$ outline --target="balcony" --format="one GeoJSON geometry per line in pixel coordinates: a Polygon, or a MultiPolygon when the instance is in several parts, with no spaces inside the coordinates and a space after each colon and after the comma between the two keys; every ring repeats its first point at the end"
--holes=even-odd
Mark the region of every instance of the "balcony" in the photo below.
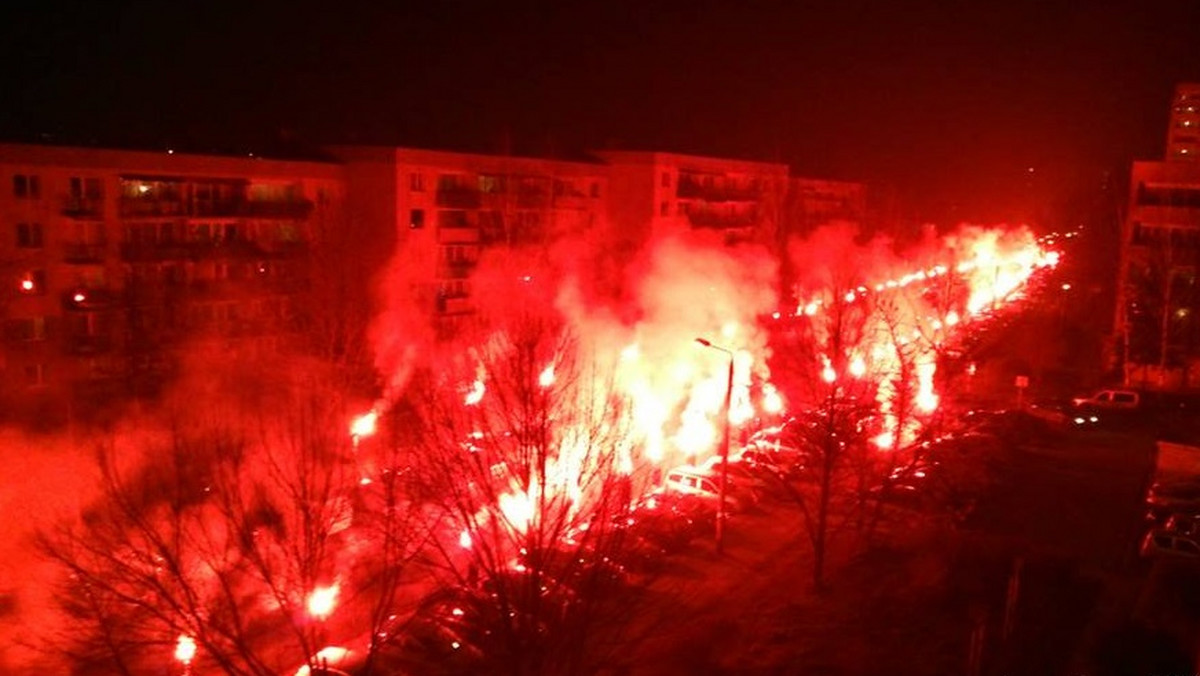
{"type": "Polygon", "coordinates": [[[211,200],[193,200],[187,211],[189,216],[201,218],[235,218],[243,212],[243,203],[237,199],[211,200]]]}
{"type": "Polygon", "coordinates": [[[693,177],[681,175],[678,182],[677,191],[677,197],[685,199],[694,199],[712,202],[734,202],[738,201],[747,202],[757,201],[761,199],[762,191],[758,186],[751,184],[738,184],[722,179],[711,182],[705,182],[693,177]]]}
{"type": "Polygon", "coordinates": [[[63,251],[63,261],[71,264],[96,264],[104,262],[107,248],[105,241],[96,242],[69,242],[64,244],[63,251]]]}
{"type": "Polygon", "coordinates": [[[726,229],[745,228],[751,228],[758,224],[758,215],[754,212],[723,213],[711,210],[692,209],[685,212],[691,225],[698,228],[726,229]]]}
{"type": "Polygon", "coordinates": [[[120,214],[122,218],[150,218],[172,216],[182,216],[185,212],[185,205],[181,200],[166,198],[161,199],[138,197],[123,197],[120,202],[120,214]]]}
{"type": "Polygon", "coordinates": [[[226,240],[194,242],[187,244],[190,256],[193,260],[234,258],[232,259],[252,258],[256,259],[266,257],[268,252],[255,241],[235,239],[233,240],[226,240]]]}
{"type": "Polygon", "coordinates": [[[103,220],[104,202],[102,199],[91,199],[83,197],[69,196],[63,199],[62,208],[62,214],[67,217],[84,220],[103,220]]]}
{"type": "Polygon", "coordinates": [[[92,312],[112,309],[118,300],[118,293],[112,289],[104,288],[90,288],[83,287],[64,292],[61,297],[62,307],[68,311],[81,311],[92,312]]]}
{"type": "Polygon", "coordinates": [[[439,187],[436,196],[436,202],[439,207],[463,209],[476,209],[480,207],[482,202],[481,194],[478,190],[467,187],[439,187]]]}
{"type": "Polygon", "coordinates": [[[195,254],[190,245],[182,242],[122,242],[120,246],[122,259],[127,262],[148,262],[172,260],[189,260],[194,258],[195,254]]]}
{"type": "Polygon", "coordinates": [[[312,213],[314,206],[313,202],[308,200],[293,199],[291,200],[269,201],[249,201],[242,203],[240,213],[247,218],[291,219],[298,220],[307,219],[312,213]]]}
{"type": "Polygon", "coordinates": [[[441,279],[467,279],[475,269],[475,264],[471,262],[442,262],[437,265],[436,276],[441,279]]]}
{"type": "Polygon", "coordinates": [[[113,350],[115,342],[111,336],[82,333],[69,333],[65,338],[65,347],[67,352],[74,355],[91,355],[109,352],[113,350]]]}
{"type": "Polygon", "coordinates": [[[478,243],[480,240],[480,233],[478,228],[469,227],[442,226],[438,228],[438,242],[444,244],[457,244],[464,243],[469,244],[478,243]]]}
{"type": "Polygon", "coordinates": [[[1131,211],[1130,218],[1136,221],[1161,225],[1185,226],[1194,227],[1200,226],[1200,208],[1181,206],[1165,206],[1141,205],[1134,207],[1131,211]]]}
{"type": "Polygon", "coordinates": [[[436,309],[440,315],[465,315],[474,312],[474,306],[470,299],[466,297],[451,297],[438,300],[436,309]]]}
{"type": "Polygon", "coordinates": [[[541,188],[528,186],[520,186],[517,191],[516,200],[517,208],[528,209],[539,209],[548,207],[550,204],[550,196],[548,191],[541,188]]]}

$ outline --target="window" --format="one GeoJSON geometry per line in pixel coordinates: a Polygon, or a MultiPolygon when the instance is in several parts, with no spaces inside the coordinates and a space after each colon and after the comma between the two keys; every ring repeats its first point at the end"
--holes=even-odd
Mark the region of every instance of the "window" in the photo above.
{"type": "Polygon", "coordinates": [[[40,317],[21,318],[9,320],[6,325],[6,333],[9,338],[13,340],[24,341],[40,341],[46,339],[46,318],[40,317]]]}
{"type": "Polygon", "coordinates": [[[13,193],[16,198],[36,198],[40,197],[40,180],[38,176],[34,175],[17,174],[13,176],[13,193]]]}
{"type": "Polygon", "coordinates": [[[425,211],[422,209],[410,209],[410,229],[422,229],[425,225],[425,211]]]}
{"type": "Polygon", "coordinates": [[[664,201],[660,205],[660,216],[665,217],[669,215],[669,211],[670,207],[669,202],[664,201]]]}
{"type": "Polygon", "coordinates": [[[17,246],[21,248],[40,248],[44,247],[43,230],[42,225],[38,223],[18,223],[16,227],[16,232],[17,246]]]}
{"type": "Polygon", "coordinates": [[[661,183],[662,187],[670,187],[671,183],[671,177],[669,172],[663,172],[661,176],[661,183]]]}
{"type": "Polygon", "coordinates": [[[415,172],[410,175],[410,190],[414,192],[424,192],[424,178],[422,173],[415,172]]]}
{"type": "Polygon", "coordinates": [[[26,365],[24,368],[26,384],[31,387],[41,386],[46,384],[45,375],[45,366],[40,363],[26,365]]]}

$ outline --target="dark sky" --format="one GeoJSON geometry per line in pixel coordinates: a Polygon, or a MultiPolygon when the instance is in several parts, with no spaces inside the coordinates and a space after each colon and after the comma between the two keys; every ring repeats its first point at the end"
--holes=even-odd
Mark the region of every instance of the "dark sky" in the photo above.
{"type": "Polygon", "coordinates": [[[565,156],[590,148],[657,149],[784,161],[798,174],[885,182],[918,212],[997,220],[1084,186],[1098,185],[1105,171],[1121,172],[1131,158],[1161,155],[1170,90],[1176,81],[1200,80],[1200,0],[988,2],[981,0],[925,2],[657,2],[479,2],[426,0],[411,3],[99,2],[69,4],[8,1],[0,12],[0,138],[29,139],[45,133],[63,141],[262,152],[279,143],[372,142],[565,156]]]}

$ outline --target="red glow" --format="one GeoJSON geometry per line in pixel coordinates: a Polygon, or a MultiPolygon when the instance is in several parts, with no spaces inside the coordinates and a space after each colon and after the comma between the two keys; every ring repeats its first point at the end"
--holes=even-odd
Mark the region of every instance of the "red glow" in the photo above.
{"type": "MultiPolygon", "coordinates": [[[[774,381],[767,365],[779,333],[790,330],[814,343],[820,361],[794,370],[809,378],[875,407],[870,439],[883,451],[910,444],[942,403],[934,381],[942,348],[986,311],[1017,299],[1032,273],[1057,259],[1043,250],[1027,229],[999,230],[966,227],[912,255],[851,253],[852,266],[838,266],[839,276],[797,281],[793,291],[800,300],[789,317],[777,311],[775,266],[757,250],[750,253],[681,236],[651,242],[633,282],[637,290],[617,302],[586,299],[569,285],[556,294],[556,284],[524,284],[532,276],[500,267],[477,288],[501,285],[488,314],[502,319],[513,313],[513,287],[537,300],[531,304],[568,328],[577,344],[568,354],[540,352],[523,361],[517,381],[555,390],[551,401],[617,411],[625,417],[614,424],[621,436],[612,470],[627,476],[647,477],[682,463],[700,464],[718,451],[727,424],[735,440],[750,422],[782,413],[786,406],[803,412],[811,383],[774,381]],[[821,333],[841,314],[863,324],[853,344],[841,345],[821,333]],[[721,352],[683,347],[698,335],[711,337],[721,352]],[[604,383],[582,385],[579,373],[606,373],[604,383]]],[[[539,481],[513,481],[475,519],[522,534],[538,522],[542,506],[554,501],[581,508],[580,479],[594,462],[573,445],[589,434],[574,410],[555,419],[553,450],[539,481]]],[[[471,420],[485,420],[505,403],[507,381],[494,364],[511,364],[513,337],[498,329],[484,341],[450,347],[458,363],[451,391],[471,420]]],[[[819,242],[802,248],[828,267],[838,265],[830,247],[819,242]]],[[[395,364],[404,361],[397,355],[382,355],[376,363],[395,364]]],[[[458,537],[461,547],[472,546],[469,528],[458,537]]],[[[537,280],[556,278],[537,270],[537,280]]],[[[798,271],[815,268],[795,261],[798,271]]],[[[387,382],[403,380],[385,373],[387,382]]]]}

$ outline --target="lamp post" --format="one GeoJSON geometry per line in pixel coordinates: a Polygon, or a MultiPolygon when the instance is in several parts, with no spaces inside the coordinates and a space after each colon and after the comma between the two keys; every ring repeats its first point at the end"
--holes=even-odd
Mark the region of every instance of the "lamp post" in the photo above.
{"type": "Polygon", "coordinates": [[[734,355],[732,351],[723,347],[716,345],[704,338],[698,337],[694,341],[703,346],[725,353],[729,358],[727,384],[723,409],[723,435],[720,449],[721,465],[721,471],[719,483],[719,497],[715,536],[715,547],[718,554],[723,554],[723,546],[724,524],[726,516],[726,497],[728,478],[728,460],[730,437],[730,424],[731,400],[734,371],[734,355]]]}

